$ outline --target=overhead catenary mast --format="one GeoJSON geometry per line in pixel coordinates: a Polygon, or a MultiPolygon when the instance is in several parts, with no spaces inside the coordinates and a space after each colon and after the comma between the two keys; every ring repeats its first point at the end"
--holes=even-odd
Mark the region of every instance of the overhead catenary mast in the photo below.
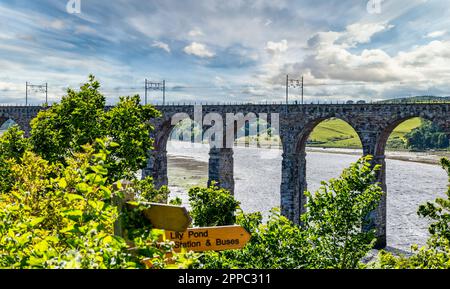
{"type": "Polygon", "coordinates": [[[151,82],[147,79],[145,79],[145,104],[148,104],[148,90],[155,91],[162,91],[163,101],[163,105],[165,105],[165,101],[166,95],[165,96],[166,88],[166,81],[164,80],[161,82],[151,82]]]}

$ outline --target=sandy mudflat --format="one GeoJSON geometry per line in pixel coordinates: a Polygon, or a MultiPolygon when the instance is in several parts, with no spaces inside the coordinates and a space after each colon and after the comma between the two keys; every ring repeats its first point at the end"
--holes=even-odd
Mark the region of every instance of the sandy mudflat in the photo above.
{"type": "MultiPolygon", "coordinates": [[[[444,157],[450,158],[450,151],[424,152],[395,151],[386,151],[385,155],[387,159],[415,162],[431,164],[438,164],[440,159],[444,157]]],[[[362,149],[356,149],[334,148],[326,148],[308,147],[306,152],[321,152],[341,154],[362,155],[362,149]]]]}

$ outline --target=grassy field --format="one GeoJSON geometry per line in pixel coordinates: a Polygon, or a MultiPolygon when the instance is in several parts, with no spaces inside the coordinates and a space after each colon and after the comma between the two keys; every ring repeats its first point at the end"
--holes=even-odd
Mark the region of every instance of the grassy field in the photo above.
{"type": "MultiPolygon", "coordinates": [[[[314,129],[309,138],[308,142],[308,146],[326,147],[343,148],[361,148],[361,143],[359,138],[356,133],[350,125],[344,121],[339,119],[330,119],[321,123],[314,129]]],[[[396,139],[404,139],[405,134],[421,125],[421,118],[415,118],[404,122],[395,129],[389,138],[388,143],[396,139]]]]}

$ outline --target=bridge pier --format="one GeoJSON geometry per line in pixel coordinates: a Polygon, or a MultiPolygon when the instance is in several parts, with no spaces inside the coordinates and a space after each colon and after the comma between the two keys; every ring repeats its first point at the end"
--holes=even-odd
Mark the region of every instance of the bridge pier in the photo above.
{"type": "Polygon", "coordinates": [[[168,185],[167,169],[167,150],[152,150],[148,159],[146,168],[142,169],[142,177],[143,179],[149,176],[153,177],[154,183],[155,188],[158,189],[162,187],[168,185]]]}
{"type": "Polygon", "coordinates": [[[306,197],[304,193],[307,189],[306,172],[306,155],[305,151],[299,152],[301,153],[285,151],[283,154],[282,166],[281,195],[281,214],[295,223],[300,225],[300,217],[306,210],[305,206],[306,204],[306,197]]]}
{"type": "Polygon", "coordinates": [[[210,186],[212,182],[216,182],[218,186],[227,190],[234,195],[234,189],[235,185],[234,180],[234,169],[233,148],[211,148],[209,154],[209,167],[208,186],[210,186]]]}
{"type": "MultiPolygon", "coordinates": [[[[365,156],[369,155],[373,156],[372,165],[380,165],[381,167],[377,174],[376,181],[382,189],[383,193],[378,206],[374,211],[372,211],[368,217],[370,223],[364,227],[363,230],[367,230],[376,229],[376,238],[375,249],[382,249],[386,247],[387,243],[387,234],[386,230],[387,214],[387,196],[386,173],[386,164],[384,152],[384,148],[380,150],[380,132],[359,132],[363,148],[363,155],[365,156]]],[[[388,140],[381,141],[383,144],[388,140]]]]}
{"type": "Polygon", "coordinates": [[[384,193],[381,197],[380,202],[377,208],[372,212],[371,217],[373,221],[376,232],[376,238],[375,249],[382,249],[386,247],[387,243],[386,222],[387,224],[387,196],[386,173],[386,163],[384,155],[379,155],[374,157],[373,161],[375,165],[382,165],[377,175],[377,181],[384,193]]]}

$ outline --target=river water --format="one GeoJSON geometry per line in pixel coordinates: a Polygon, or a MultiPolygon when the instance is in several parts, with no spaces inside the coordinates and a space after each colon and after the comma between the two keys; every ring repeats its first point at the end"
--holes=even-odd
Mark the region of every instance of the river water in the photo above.
{"type": "MultiPolygon", "coordinates": [[[[419,205],[435,199],[437,197],[445,197],[444,193],[447,189],[448,178],[444,170],[438,165],[387,159],[386,161],[388,194],[387,199],[387,241],[389,247],[409,251],[412,244],[424,245],[428,236],[428,221],[418,217],[417,212],[419,205]]],[[[261,211],[266,217],[270,209],[280,206],[281,161],[281,150],[234,147],[234,158],[235,196],[241,203],[242,209],[246,212],[261,211]]],[[[172,192],[172,197],[178,196],[183,200],[183,204],[187,204],[187,191],[188,187],[199,184],[204,185],[207,179],[208,161],[208,146],[204,145],[169,142],[168,147],[168,168],[169,186],[172,192]]],[[[313,191],[319,188],[321,181],[339,176],[343,169],[358,159],[358,155],[343,154],[309,151],[307,155],[307,172],[308,190],[313,191]]]]}

